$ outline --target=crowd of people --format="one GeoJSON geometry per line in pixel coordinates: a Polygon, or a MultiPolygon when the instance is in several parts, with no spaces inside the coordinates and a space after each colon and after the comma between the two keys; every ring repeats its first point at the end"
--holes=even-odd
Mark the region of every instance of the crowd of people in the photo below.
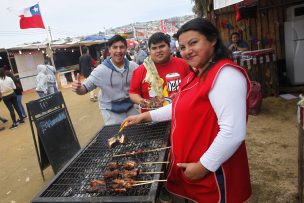
{"type": "MultiPolygon", "coordinates": [[[[250,82],[245,69],[235,64],[230,58],[231,52],[248,50],[248,45],[240,39],[239,33],[232,33],[230,43],[225,46],[216,27],[210,21],[200,18],[196,18],[185,23],[173,37],[160,32],[155,33],[150,36],[146,47],[139,45],[136,49],[136,57],[128,52],[127,40],[120,35],[116,35],[109,39],[107,50],[101,51],[99,63],[95,62],[91,56],[87,47],[83,47],[82,54],[79,60],[79,72],[72,84],[72,91],[79,95],[89,94],[92,101],[98,99],[100,112],[105,125],[121,124],[133,125],[145,121],[160,121],[171,120],[171,139],[170,164],[167,176],[166,188],[174,194],[195,202],[233,202],[238,203],[247,201],[251,194],[251,188],[246,148],[245,144],[250,82]],[[150,111],[138,110],[143,101],[157,96],[166,97],[171,97],[172,103],[160,108],[150,111]],[[176,76],[169,82],[175,85],[174,95],[167,79],[172,75],[176,76]],[[94,92],[95,88],[100,88],[99,95],[94,92]]],[[[13,123],[12,128],[23,122],[26,115],[21,102],[22,91],[17,91],[20,81],[0,69],[0,83],[1,97],[10,112],[13,123]],[[14,110],[18,113],[19,118],[17,121],[14,110]]],[[[37,65],[37,94],[42,97],[58,91],[55,76],[56,69],[46,61],[44,65],[37,65]]],[[[1,122],[8,122],[5,118],[0,117],[1,122]]]]}
{"type": "MultiPolygon", "coordinates": [[[[12,124],[10,128],[11,129],[16,129],[19,124],[23,124],[24,120],[27,116],[22,103],[22,92],[23,92],[21,84],[19,79],[16,78],[11,72],[4,69],[5,68],[0,68],[0,101],[4,100],[3,101],[10,114],[12,120],[12,124]],[[19,119],[16,118],[15,110],[17,112],[19,119]]],[[[0,117],[0,120],[5,124],[8,120],[4,118],[0,117]]],[[[2,126],[1,125],[0,130],[6,129],[2,126]]]]}
{"type": "Polygon", "coordinates": [[[180,54],[183,59],[174,57],[176,53],[172,47],[177,43],[170,43],[170,39],[163,33],[154,33],[148,40],[149,53],[143,61],[141,53],[137,64],[129,61],[126,56],[127,52],[127,45],[125,39],[119,36],[115,36],[109,40],[110,57],[97,66],[82,84],[78,76],[72,87],[73,91],[80,95],[85,94],[99,86],[102,90],[102,94],[100,98],[100,109],[106,125],[115,124],[122,124],[133,125],[143,121],[158,121],[171,120],[172,124],[171,135],[171,149],[170,164],[166,187],[172,193],[196,202],[244,202],[248,200],[251,194],[251,186],[245,141],[246,133],[246,124],[248,113],[248,103],[250,84],[246,71],[229,59],[231,51],[245,50],[245,45],[239,39],[235,39],[236,33],[232,34],[232,43],[226,47],[222,41],[218,30],[211,22],[197,17],[183,25],[176,34],[180,54]],[[155,110],[140,113],[134,109],[134,104],[141,104],[143,100],[159,96],[168,96],[167,76],[174,73],[179,75],[179,90],[174,96],[173,103],[155,110]]]}
{"type": "MultiPolygon", "coordinates": [[[[10,114],[12,120],[12,124],[10,129],[14,129],[18,127],[19,124],[23,124],[25,122],[24,119],[28,117],[25,109],[22,103],[22,96],[23,90],[22,85],[19,78],[15,77],[11,70],[2,67],[0,70],[0,101],[4,100],[3,101],[10,114]],[[19,118],[18,120],[16,117],[16,112],[19,118]]],[[[58,92],[57,84],[56,79],[56,68],[50,65],[50,60],[46,59],[44,63],[37,65],[36,87],[36,91],[39,97],[43,97],[49,94],[53,93],[58,92]]],[[[8,122],[7,118],[0,117],[1,122],[4,123],[8,122]]],[[[0,132],[6,128],[4,126],[0,126],[0,132]]]]}
{"type": "Polygon", "coordinates": [[[50,61],[49,59],[45,59],[44,64],[41,64],[37,65],[37,71],[38,73],[36,77],[36,91],[39,97],[43,97],[49,94],[51,94],[57,92],[58,92],[57,84],[56,79],[56,69],[54,66],[50,65],[50,61]]]}

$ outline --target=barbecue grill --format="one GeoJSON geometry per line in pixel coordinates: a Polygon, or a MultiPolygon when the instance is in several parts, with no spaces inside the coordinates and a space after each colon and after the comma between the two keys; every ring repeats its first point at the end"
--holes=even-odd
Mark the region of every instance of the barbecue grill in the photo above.
{"type": "MultiPolygon", "coordinates": [[[[48,184],[32,201],[33,203],[44,202],[128,202],[132,203],[139,202],[155,202],[158,191],[158,183],[156,182],[133,187],[125,192],[119,193],[109,190],[105,190],[97,192],[89,193],[90,181],[97,179],[103,179],[103,173],[109,170],[107,164],[112,161],[116,161],[122,163],[128,160],[135,160],[143,171],[152,172],[159,172],[165,170],[166,164],[140,164],[144,162],[159,162],[167,160],[168,150],[161,150],[130,156],[125,156],[113,157],[114,154],[120,154],[140,150],[147,150],[161,148],[169,146],[170,122],[159,122],[157,123],[143,123],[125,128],[123,133],[128,139],[127,144],[123,144],[117,145],[113,148],[109,148],[107,140],[118,132],[120,125],[104,126],[90,141],[90,142],[69,161],[48,184]]],[[[165,178],[163,174],[139,174],[136,180],[157,180],[165,178]]]]}

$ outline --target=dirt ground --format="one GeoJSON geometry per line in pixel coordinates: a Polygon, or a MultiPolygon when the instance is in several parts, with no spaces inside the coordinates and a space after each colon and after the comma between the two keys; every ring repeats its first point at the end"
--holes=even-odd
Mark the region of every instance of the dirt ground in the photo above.
{"type": "MultiPolygon", "coordinates": [[[[248,126],[247,148],[248,152],[253,193],[249,203],[290,203],[297,202],[297,145],[296,100],[286,101],[278,97],[269,97],[264,99],[261,114],[249,117],[248,126]]],[[[28,118],[26,123],[13,130],[8,129],[11,124],[10,116],[2,101],[0,104],[0,115],[10,120],[4,125],[6,129],[0,132],[0,203],[21,203],[30,202],[33,198],[42,188],[45,184],[54,177],[51,167],[43,171],[47,181],[43,181],[40,172],[28,118]]],[[[77,96],[72,92],[70,88],[63,88],[62,90],[66,104],[78,138],[82,147],[86,145],[90,138],[104,125],[100,115],[97,102],[94,103],[90,101],[88,95],[82,96],[77,96]]],[[[34,91],[23,95],[23,103],[39,98],[34,91]]]]}

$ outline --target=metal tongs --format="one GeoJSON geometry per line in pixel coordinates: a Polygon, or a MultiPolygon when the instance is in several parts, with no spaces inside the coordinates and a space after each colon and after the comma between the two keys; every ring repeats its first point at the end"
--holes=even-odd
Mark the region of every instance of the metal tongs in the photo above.
{"type": "Polygon", "coordinates": [[[125,137],[122,133],[126,126],[127,126],[128,122],[125,122],[120,128],[117,134],[112,137],[108,139],[108,144],[110,148],[114,147],[112,146],[119,143],[122,144],[126,144],[127,142],[127,140],[126,135],[125,137]]]}

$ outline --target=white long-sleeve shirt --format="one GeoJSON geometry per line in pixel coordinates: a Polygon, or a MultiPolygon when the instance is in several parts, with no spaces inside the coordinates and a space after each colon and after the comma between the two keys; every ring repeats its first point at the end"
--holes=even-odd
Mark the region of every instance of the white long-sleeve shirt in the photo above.
{"type": "MultiPolygon", "coordinates": [[[[215,83],[208,96],[212,106],[217,116],[220,129],[216,137],[208,150],[204,153],[200,159],[200,161],[204,167],[211,171],[216,171],[225,161],[231,157],[238,148],[246,136],[246,106],[247,84],[246,80],[242,73],[234,68],[229,66],[227,66],[221,70],[215,83]]],[[[161,121],[170,120],[172,116],[172,105],[168,105],[161,108],[150,112],[153,121],[161,121]]]]}

